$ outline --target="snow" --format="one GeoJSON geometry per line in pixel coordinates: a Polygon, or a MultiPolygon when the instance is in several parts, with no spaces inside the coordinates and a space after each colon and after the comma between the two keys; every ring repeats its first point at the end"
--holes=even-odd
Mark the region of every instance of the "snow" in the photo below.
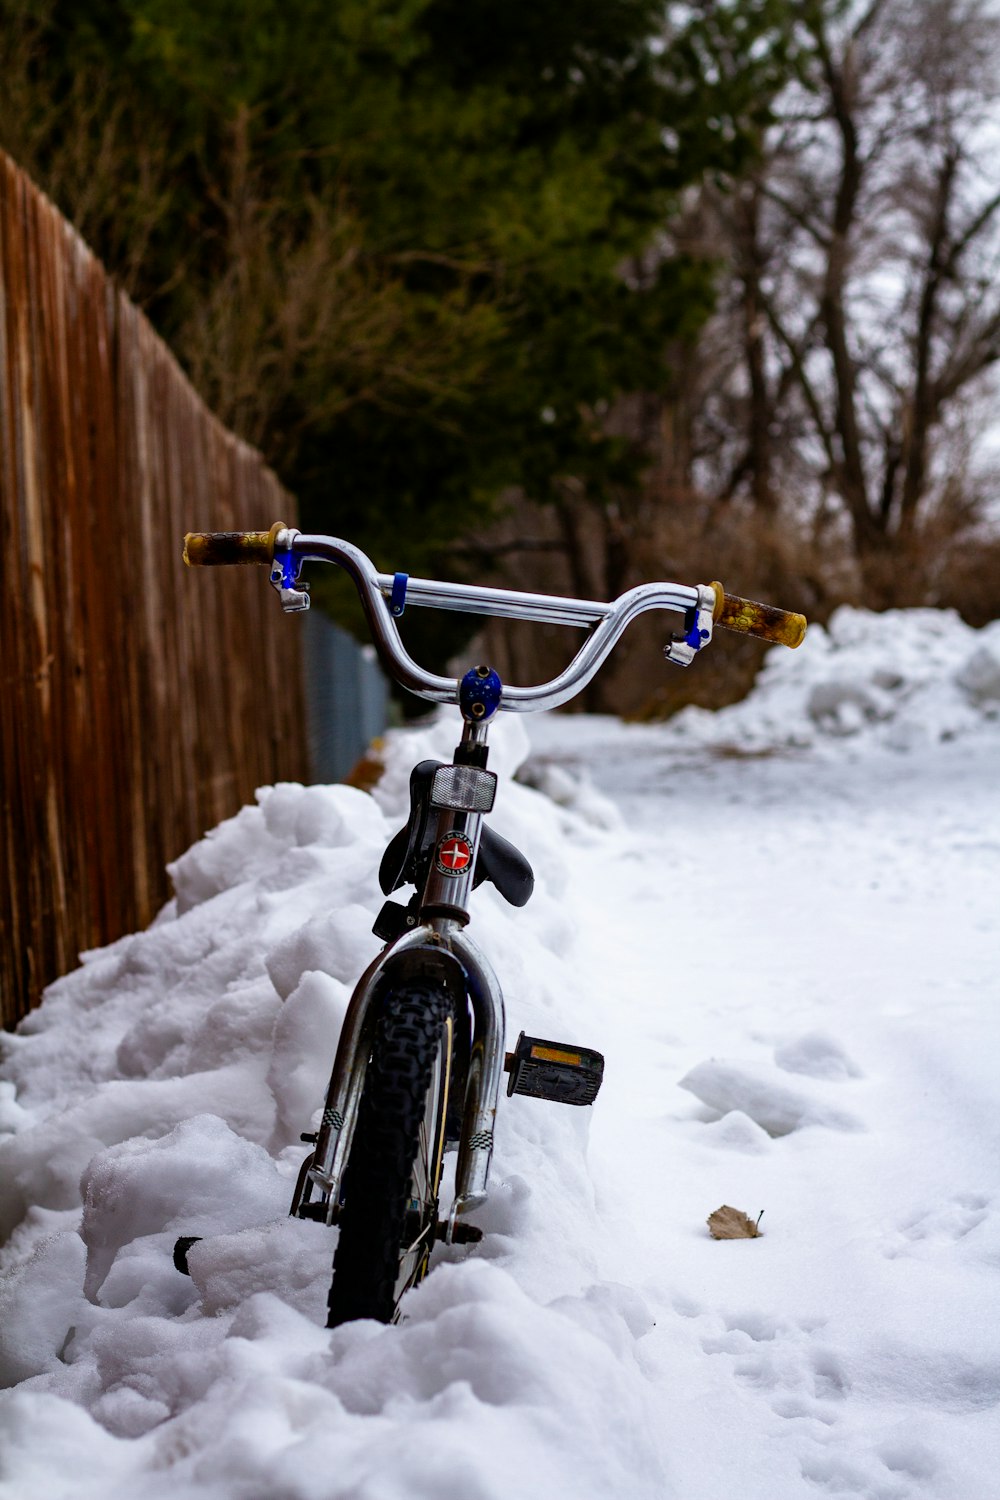
{"type": "Polygon", "coordinates": [[[997,1107],[1000,809],[1000,622],[976,633],[946,612],[839,613],[796,653],[773,651],[750,698],[715,715],[691,709],[661,727],[552,715],[498,724],[491,766],[502,774],[494,825],[532,858],[537,893],[521,913],[486,888],[475,894],[473,934],[498,971],[507,997],[509,1046],[520,1030],[602,1049],[607,1079],[593,1110],[503,1097],[481,1246],[443,1248],[399,1326],[322,1327],[335,1230],[286,1217],[304,1131],[317,1119],[353,979],[376,952],[377,862],[403,811],[409,767],[424,755],[448,756],[457,730],[449,717],[391,738],[386,774],[372,798],[348,787],[272,787],[175,862],[175,897],[149,929],[88,956],[3,1045],[0,1133],[0,1493],[4,1500],[160,1500],[535,1500],[713,1500],[736,1489],[744,1500],[853,1496],[882,1500],[993,1500],[1000,1449],[1000,1112],[997,1107]],[[724,1203],[762,1217],[757,1240],[714,1242],[704,1220],[724,1203]],[[200,1235],[185,1279],[171,1264],[178,1235],[200,1235]]]}
{"type": "Polygon", "coordinates": [[[902,752],[931,742],[973,735],[1000,712],[1000,620],[978,632],[965,625],[953,611],[918,609],[880,614],[844,606],[834,614],[827,631],[813,625],[797,652],[770,653],[754,692],[744,702],[716,714],[688,708],[671,727],[695,740],[718,745],[737,742],[746,748],[803,747],[860,735],[902,752]]]}

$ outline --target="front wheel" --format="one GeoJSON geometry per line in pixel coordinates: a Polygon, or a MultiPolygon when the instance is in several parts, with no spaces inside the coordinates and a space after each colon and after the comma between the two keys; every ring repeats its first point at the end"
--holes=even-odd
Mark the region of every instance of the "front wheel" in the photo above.
{"type": "Polygon", "coordinates": [[[435,1234],[451,1067],[454,1014],[450,995],[426,982],[412,981],[389,993],[379,1020],[359,1106],[356,1130],[344,1174],[344,1192],[329,1300],[328,1328],[366,1316],[387,1323],[393,1319],[404,1292],[424,1278],[435,1234]]]}

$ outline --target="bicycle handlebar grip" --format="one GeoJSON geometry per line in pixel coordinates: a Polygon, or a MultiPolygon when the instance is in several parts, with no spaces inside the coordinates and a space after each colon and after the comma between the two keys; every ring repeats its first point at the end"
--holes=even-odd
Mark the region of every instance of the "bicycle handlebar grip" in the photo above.
{"type": "Polygon", "coordinates": [[[716,604],[713,613],[714,622],[722,628],[751,635],[792,648],[799,646],[804,638],[807,626],[806,618],[800,614],[725,593],[721,584],[715,581],[712,586],[716,596],[716,604]]]}
{"type": "Polygon", "coordinates": [[[188,566],[208,566],[242,564],[256,564],[269,565],[273,561],[275,541],[278,533],[286,528],[284,522],[278,522],[267,531],[211,532],[192,532],[185,535],[183,557],[188,566]]]}

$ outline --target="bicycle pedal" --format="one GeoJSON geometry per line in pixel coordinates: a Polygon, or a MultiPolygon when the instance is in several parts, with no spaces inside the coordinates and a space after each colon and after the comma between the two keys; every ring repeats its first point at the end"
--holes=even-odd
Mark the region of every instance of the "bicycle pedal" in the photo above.
{"type": "MultiPolygon", "coordinates": [[[[463,1222],[458,1222],[451,1227],[451,1234],[450,1243],[457,1244],[477,1244],[483,1239],[483,1231],[481,1227],[463,1222]]],[[[439,1221],[435,1227],[435,1241],[449,1242],[449,1221],[439,1221]]]]}
{"type": "Polygon", "coordinates": [[[296,1218],[326,1223],[330,1217],[329,1204],[321,1200],[316,1202],[300,1203],[296,1212],[296,1218]]]}
{"type": "Polygon", "coordinates": [[[200,1242],[203,1237],[199,1236],[185,1236],[177,1239],[174,1246],[173,1255],[173,1264],[180,1273],[186,1276],[190,1276],[187,1258],[189,1252],[193,1245],[200,1242]]]}
{"type": "Polygon", "coordinates": [[[590,1105],[596,1097],[603,1079],[604,1059],[602,1054],[589,1049],[528,1036],[521,1032],[513,1052],[506,1055],[505,1070],[510,1074],[507,1091],[508,1097],[517,1094],[575,1105],[590,1105]]]}

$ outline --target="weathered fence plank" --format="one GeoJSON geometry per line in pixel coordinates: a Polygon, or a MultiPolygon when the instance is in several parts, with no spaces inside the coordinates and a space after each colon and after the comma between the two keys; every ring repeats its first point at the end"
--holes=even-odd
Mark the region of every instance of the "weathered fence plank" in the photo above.
{"type": "Polygon", "coordinates": [[[8,1026],[36,1000],[44,984],[75,963],[78,953],[146,923],[169,893],[164,866],[204,830],[238,809],[262,783],[306,775],[299,632],[280,613],[259,568],[192,572],[181,561],[181,537],[187,529],[266,529],[276,518],[295,522],[293,503],[256,452],[239,442],[211,416],[143,316],[123,297],[68,224],[7,157],[0,153],[0,642],[4,699],[0,724],[0,1013],[8,1026]]]}

